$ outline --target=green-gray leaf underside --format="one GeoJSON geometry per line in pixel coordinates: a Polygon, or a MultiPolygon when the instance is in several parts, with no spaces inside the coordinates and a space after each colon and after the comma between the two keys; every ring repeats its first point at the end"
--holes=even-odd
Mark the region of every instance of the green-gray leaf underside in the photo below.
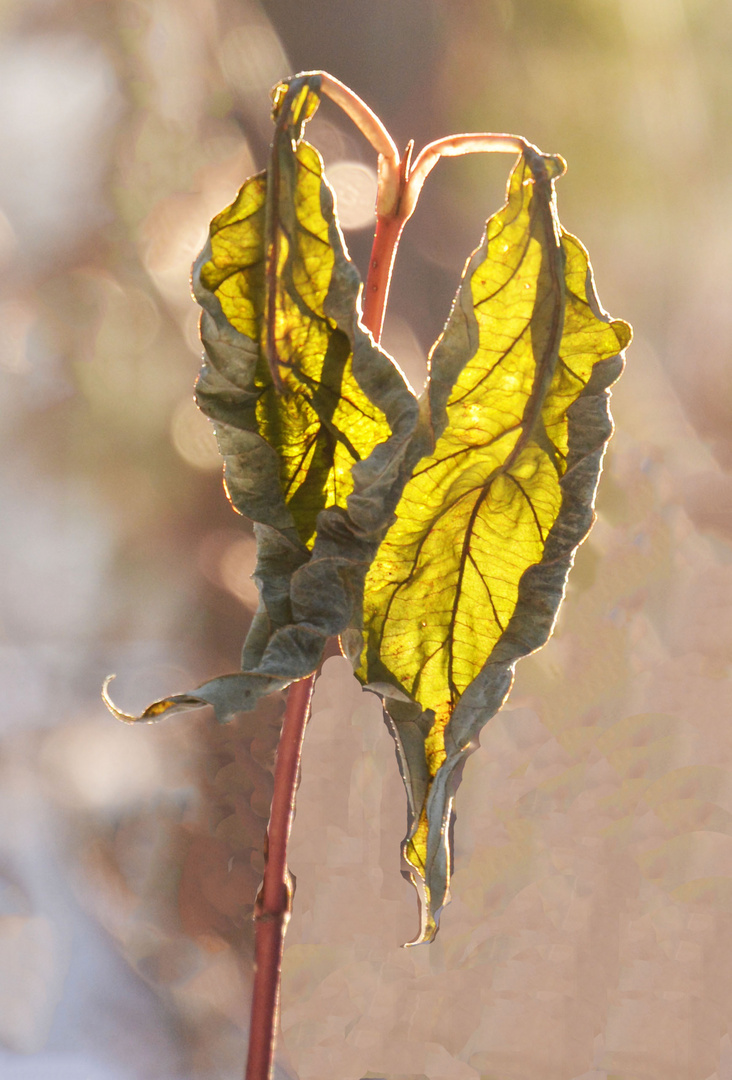
{"type": "Polygon", "coordinates": [[[203,703],[213,705],[220,720],[253,707],[257,699],[311,673],[319,664],[326,641],[360,618],[364,575],[389,524],[406,477],[404,452],[417,419],[417,402],[399,370],[362,327],[357,313],[361,279],[346,250],[318,152],[302,139],[302,127],[318,105],[319,78],[311,75],[280,86],[275,101],[276,129],[269,170],[246,181],[233,204],[212,220],[209,240],[193,269],[193,291],[203,310],[200,329],[206,357],[196,387],[196,402],[213,421],[224,464],[225,486],[234,509],[254,521],[258,556],[255,577],[261,600],[243,649],[241,672],[214,679],[192,692],[160,699],[137,718],[110,707],[121,719],[149,721],[203,703]]]}

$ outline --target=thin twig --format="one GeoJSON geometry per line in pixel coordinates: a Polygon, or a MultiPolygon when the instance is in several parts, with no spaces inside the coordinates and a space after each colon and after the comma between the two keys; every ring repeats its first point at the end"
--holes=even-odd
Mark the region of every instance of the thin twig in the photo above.
{"type": "Polygon", "coordinates": [[[299,772],[302,743],[309,715],[312,692],[315,674],[291,685],[276,757],[273,797],[267,833],[263,884],[257,899],[255,914],[255,965],[246,1080],[268,1080],[271,1074],[279,1012],[281,965],[284,938],[291,911],[292,892],[291,881],[287,866],[287,846],[292,825],[299,772]]]}
{"type": "Polygon", "coordinates": [[[370,330],[376,344],[380,341],[393,268],[397,249],[404,223],[398,216],[378,216],[375,234],[370,257],[368,275],[364,290],[362,316],[361,320],[364,326],[370,330]]]}
{"type": "Polygon", "coordinates": [[[369,266],[363,297],[362,323],[371,332],[376,344],[380,341],[396,253],[403,228],[408,216],[402,214],[402,202],[411,160],[413,145],[411,140],[398,164],[396,200],[390,212],[381,212],[377,195],[377,218],[375,234],[369,261],[369,266]]]}

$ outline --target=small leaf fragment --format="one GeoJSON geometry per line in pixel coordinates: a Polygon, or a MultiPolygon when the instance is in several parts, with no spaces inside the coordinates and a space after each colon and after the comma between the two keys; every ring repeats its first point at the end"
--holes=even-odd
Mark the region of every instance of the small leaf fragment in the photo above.
{"type": "Polygon", "coordinates": [[[201,708],[202,702],[188,695],[183,694],[174,696],[154,702],[150,705],[139,715],[127,713],[117,707],[112,700],[108,692],[109,685],[117,676],[112,674],[105,678],[102,689],[102,698],[109,711],[119,720],[128,724],[141,722],[146,723],[153,723],[172,710],[181,711],[192,708],[201,708]]]}
{"type": "Polygon", "coordinates": [[[387,701],[409,796],[410,824],[403,851],[424,900],[419,942],[433,938],[440,909],[449,900],[451,806],[465,758],[477,745],[479,731],[506,698],[516,660],[544,644],[554,624],[574,552],[591,527],[595,491],[605,444],[612,430],[607,405],[607,388],[622,371],[619,355],[631,336],[626,323],[609,321],[597,304],[587,255],[577,240],[562,230],[556,215],[553,182],[565,170],[563,161],[528,150],[512,172],[506,206],[489,221],[483,243],[468,262],[446,330],[432,353],[427,394],[436,442],[432,451],[418,462],[397,507],[397,515],[367,575],[364,612],[365,644],[359,675],[365,683],[390,683],[418,705],[419,719],[387,701]]]}
{"type": "Polygon", "coordinates": [[[115,675],[110,675],[105,679],[102,690],[102,698],[109,711],[119,720],[125,723],[154,723],[168,716],[212,705],[220,722],[230,721],[237,713],[254,709],[258,700],[265,695],[283,689],[290,680],[258,675],[254,673],[244,672],[221,676],[209,681],[192,691],[168,696],[153,702],[139,714],[130,714],[118,708],[111,699],[108,688],[115,675]]]}

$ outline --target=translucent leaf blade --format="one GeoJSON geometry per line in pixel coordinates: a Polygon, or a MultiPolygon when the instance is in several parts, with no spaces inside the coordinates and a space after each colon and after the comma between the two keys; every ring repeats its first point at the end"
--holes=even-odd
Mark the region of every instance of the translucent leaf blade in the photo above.
{"type": "MultiPolygon", "coordinates": [[[[303,140],[292,143],[318,99],[310,89],[303,99],[300,90],[280,105],[270,170],[246,183],[234,204],[212,221],[210,245],[193,274],[198,300],[252,343],[255,360],[241,387],[253,395],[247,414],[241,418],[248,430],[256,431],[278,456],[279,487],[301,542],[310,549],[314,542],[318,512],[330,506],[344,507],[353,487],[351,469],[392,433],[384,411],[363,390],[354,373],[352,343],[329,311],[332,294],[347,291],[355,304],[360,283],[335,221],[331,193],[324,180],[322,160],[316,149],[303,140]]],[[[237,495],[241,485],[236,474],[247,467],[228,454],[227,487],[236,508],[251,516],[237,495]]],[[[205,369],[197,389],[200,406],[216,419],[221,419],[220,402],[212,401],[205,369]]],[[[388,359],[373,345],[374,361],[384,366],[388,359]]]]}
{"type": "Polygon", "coordinates": [[[511,178],[507,205],[489,221],[484,242],[469,262],[447,328],[432,357],[429,396],[436,441],[433,452],[418,462],[397,509],[397,516],[367,576],[364,618],[366,642],[360,674],[365,682],[392,683],[416,702],[422,711],[422,740],[400,739],[400,720],[394,717],[394,733],[401,744],[402,770],[412,791],[410,833],[404,851],[425,898],[420,941],[434,936],[438,910],[447,901],[449,881],[449,819],[460,763],[474,746],[478,731],[500,705],[508,690],[514,661],[544,643],[553,626],[574,550],[589,529],[602,448],[610,432],[605,389],[619,373],[618,355],[630,336],[625,324],[607,320],[593,298],[586,255],[578,242],[561,231],[554,207],[553,179],[563,171],[562,160],[529,153],[520,160],[511,178]],[[572,417],[584,395],[592,399],[589,441],[573,430],[572,417]],[[527,591],[532,569],[551,564],[551,581],[527,591]],[[468,691],[480,707],[461,706],[468,691]]]}
{"type": "Polygon", "coordinates": [[[318,666],[327,637],[343,632],[360,609],[364,573],[389,523],[404,479],[403,450],[416,422],[417,402],[399,370],[359,323],[360,278],[346,251],[319,153],[301,139],[303,123],[317,108],[319,77],[305,75],[278,89],[275,99],[276,130],[269,170],[247,180],[232,204],[212,220],[209,241],[193,269],[194,292],[203,309],[200,331],[207,355],[196,386],[197,403],[214,422],[232,506],[254,522],[259,556],[255,576],[261,602],[244,645],[241,672],[212,680],[189,694],[173,695],[153,704],[139,719],[157,718],[197,703],[213,705],[220,720],[254,706],[258,697],[306,676],[318,666]]]}

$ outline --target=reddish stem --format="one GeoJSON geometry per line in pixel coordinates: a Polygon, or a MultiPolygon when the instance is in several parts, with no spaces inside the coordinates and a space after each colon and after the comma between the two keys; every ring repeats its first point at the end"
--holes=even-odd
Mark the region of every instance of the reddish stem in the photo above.
{"type": "Polygon", "coordinates": [[[257,900],[255,912],[255,965],[246,1080],[267,1080],[271,1076],[279,1008],[281,964],[284,938],[290,915],[292,894],[291,881],[287,866],[287,845],[293,820],[302,744],[310,709],[310,704],[315,674],[291,685],[277,751],[274,778],[274,789],[265,849],[265,866],[263,884],[257,900]]]}
{"type": "MultiPolygon", "coordinates": [[[[278,1020],[283,944],[291,909],[292,894],[291,881],[287,866],[287,847],[293,819],[302,745],[309,714],[315,674],[290,686],[284,720],[276,757],[273,798],[267,833],[263,884],[255,907],[255,962],[248,1056],[245,1080],[267,1080],[271,1077],[278,1020]]],[[[379,215],[370,260],[361,321],[372,334],[376,343],[380,340],[394,259],[405,219],[400,218],[397,207],[392,215],[379,215]]]]}
{"type": "Polygon", "coordinates": [[[368,274],[364,292],[362,319],[364,326],[371,331],[375,341],[379,343],[382,331],[384,316],[396,252],[404,221],[397,215],[378,215],[375,234],[370,258],[368,274]]]}

